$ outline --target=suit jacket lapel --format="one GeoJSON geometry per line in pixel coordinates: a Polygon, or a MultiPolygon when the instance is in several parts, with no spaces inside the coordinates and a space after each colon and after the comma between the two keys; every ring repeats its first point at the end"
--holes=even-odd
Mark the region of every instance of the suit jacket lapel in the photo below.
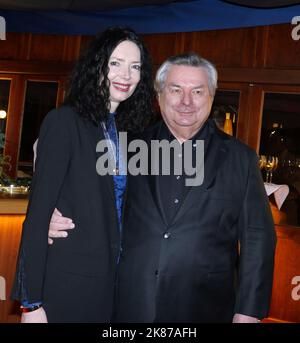
{"type": "Polygon", "coordinates": [[[166,214],[164,208],[160,194],[161,194],[159,187],[159,177],[154,175],[149,175],[147,179],[148,179],[149,184],[150,188],[154,201],[163,221],[166,226],[168,225],[168,222],[166,214]]]}
{"type": "Polygon", "coordinates": [[[159,163],[159,159],[155,156],[151,160],[151,140],[154,139],[154,140],[159,139],[159,134],[161,129],[162,123],[161,121],[156,128],[152,131],[150,135],[146,137],[146,140],[149,148],[148,149],[149,152],[148,157],[149,174],[147,178],[154,202],[161,217],[165,225],[167,226],[168,224],[167,218],[162,201],[160,194],[159,183],[159,177],[155,175],[151,175],[151,162],[154,163],[159,163]]]}

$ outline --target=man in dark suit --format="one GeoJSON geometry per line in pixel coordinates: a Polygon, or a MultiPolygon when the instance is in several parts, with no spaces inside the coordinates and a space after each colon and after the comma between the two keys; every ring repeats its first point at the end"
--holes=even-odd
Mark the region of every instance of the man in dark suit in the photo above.
{"type": "MultiPolygon", "coordinates": [[[[193,160],[197,159],[197,145],[204,140],[204,178],[201,185],[186,186],[187,174],[177,175],[172,167],[170,175],[165,175],[160,168],[159,175],[129,175],[127,200],[124,218],[124,231],[122,245],[122,255],[119,265],[116,298],[116,321],[127,322],[255,322],[267,316],[272,288],[274,252],[276,240],[272,217],[258,166],[256,153],[238,140],[220,131],[209,117],[217,83],[217,72],[212,64],[193,53],[169,58],[158,70],[156,80],[158,99],[163,119],[143,136],[150,148],[152,140],[175,140],[183,146],[192,141],[193,150],[191,154],[193,160]]],[[[179,154],[173,154],[173,166],[184,157],[185,150],[179,154]]],[[[161,157],[156,154],[154,161],[162,161],[161,157]]]]}

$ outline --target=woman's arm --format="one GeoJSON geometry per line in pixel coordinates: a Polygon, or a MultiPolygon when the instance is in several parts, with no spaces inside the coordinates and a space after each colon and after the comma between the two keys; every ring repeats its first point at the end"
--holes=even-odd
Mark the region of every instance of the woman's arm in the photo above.
{"type": "Polygon", "coordinates": [[[12,297],[21,301],[26,300],[30,303],[41,301],[42,297],[48,246],[48,230],[50,220],[58,199],[60,191],[67,173],[72,152],[71,133],[74,122],[73,114],[69,108],[64,107],[50,112],[45,118],[41,127],[37,149],[36,169],[33,177],[29,203],[23,229],[16,274],[12,297]]]}

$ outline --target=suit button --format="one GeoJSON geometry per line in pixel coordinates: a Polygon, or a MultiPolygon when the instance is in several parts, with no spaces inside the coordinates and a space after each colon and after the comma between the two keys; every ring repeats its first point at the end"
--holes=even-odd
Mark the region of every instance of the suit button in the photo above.
{"type": "Polygon", "coordinates": [[[166,239],[168,239],[171,235],[171,233],[167,232],[166,232],[163,237],[166,239]]]}
{"type": "Polygon", "coordinates": [[[159,271],[157,270],[155,270],[155,276],[158,277],[159,273],[159,271]]]}

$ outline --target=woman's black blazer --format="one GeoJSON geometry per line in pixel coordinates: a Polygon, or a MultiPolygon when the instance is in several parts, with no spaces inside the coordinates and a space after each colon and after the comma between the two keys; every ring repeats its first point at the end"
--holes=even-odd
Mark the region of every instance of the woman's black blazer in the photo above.
{"type": "Polygon", "coordinates": [[[120,237],[115,206],[112,176],[98,176],[96,169],[96,162],[100,155],[96,151],[97,142],[104,138],[102,129],[83,119],[69,107],[64,106],[49,113],[44,120],[40,132],[37,150],[36,170],[32,182],[32,186],[26,218],[24,222],[16,274],[12,297],[21,300],[27,299],[30,303],[42,300],[49,322],[109,322],[112,314],[115,274],[120,248],[120,237]],[[69,239],[57,239],[53,245],[48,245],[48,229],[51,216],[55,208],[59,209],[63,215],[72,218],[76,226],[74,230],[69,230],[69,239]]]}

